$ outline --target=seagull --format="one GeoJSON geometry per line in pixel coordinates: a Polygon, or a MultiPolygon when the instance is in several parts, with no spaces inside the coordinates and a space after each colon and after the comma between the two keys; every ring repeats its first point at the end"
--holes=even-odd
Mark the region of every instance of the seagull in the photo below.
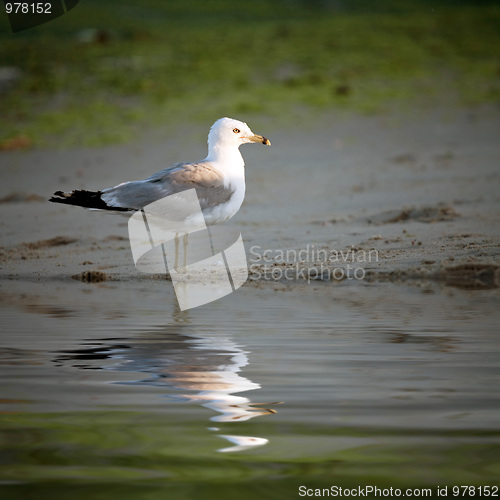
{"type": "Polygon", "coordinates": [[[208,154],[206,158],[196,163],[179,163],[158,172],[143,180],[124,182],[113,187],[97,191],[75,190],[69,193],[58,191],[48,200],[51,202],[77,206],[95,210],[121,212],[135,212],[156,201],[173,194],[190,189],[195,188],[205,221],[207,226],[225,222],[237,213],[243,202],[245,193],[245,179],[244,160],[238,148],[244,143],[258,143],[271,146],[271,142],[267,138],[253,133],[245,122],[225,117],[217,120],[211,128],[208,137],[208,154]]]}

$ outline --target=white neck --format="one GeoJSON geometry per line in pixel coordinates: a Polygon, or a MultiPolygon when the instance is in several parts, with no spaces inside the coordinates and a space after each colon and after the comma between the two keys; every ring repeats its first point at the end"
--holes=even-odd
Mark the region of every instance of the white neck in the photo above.
{"type": "Polygon", "coordinates": [[[233,145],[225,148],[223,144],[217,144],[213,146],[209,144],[208,154],[205,160],[214,164],[219,170],[235,174],[239,172],[244,173],[244,161],[238,147],[233,145]]]}
{"type": "Polygon", "coordinates": [[[218,170],[224,174],[224,183],[225,187],[231,187],[233,193],[229,201],[225,205],[228,212],[224,212],[223,220],[226,220],[236,213],[240,207],[243,201],[245,193],[245,176],[244,161],[237,144],[225,144],[218,141],[209,141],[208,154],[205,161],[209,162],[218,170]]]}

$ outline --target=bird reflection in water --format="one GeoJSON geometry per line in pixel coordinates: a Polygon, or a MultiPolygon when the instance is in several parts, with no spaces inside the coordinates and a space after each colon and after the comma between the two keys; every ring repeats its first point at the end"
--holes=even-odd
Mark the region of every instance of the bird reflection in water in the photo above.
{"type": "MultiPolygon", "coordinates": [[[[148,385],[169,387],[182,392],[174,397],[200,404],[218,413],[209,420],[220,423],[245,421],[255,417],[277,413],[274,409],[267,407],[279,403],[252,403],[249,398],[235,394],[260,389],[261,386],[240,374],[241,370],[249,363],[247,353],[231,339],[221,335],[198,334],[187,325],[176,325],[128,339],[103,339],[86,343],[86,347],[69,351],[60,351],[54,361],[58,364],[71,364],[74,368],[85,369],[103,369],[148,374],[147,378],[125,383],[135,385],[148,385]]],[[[230,442],[232,446],[221,448],[219,452],[228,452],[241,451],[267,444],[268,440],[261,437],[219,434],[223,438],[230,442]]],[[[218,427],[208,427],[213,431],[219,431],[218,427]]]]}

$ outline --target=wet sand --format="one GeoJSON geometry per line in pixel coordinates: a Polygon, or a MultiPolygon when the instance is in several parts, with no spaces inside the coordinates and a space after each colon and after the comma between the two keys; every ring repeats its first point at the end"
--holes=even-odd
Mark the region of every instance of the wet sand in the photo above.
{"type": "MultiPolygon", "coordinates": [[[[285,285],[301,280],[402,281],[429,278],[448,285],[470,288],[497,288],[500,282],[498,262],[500,243],[499,145],[500,113],[493,105],[472,109],[415,110],[374,116],[360,116],[343,113],[303,118],[292,124],[269,119],[251,127],[271,138],[273,148],[241,147],[247,168],[247,193],[243,208],[229,223],[241,232],[246,246],[251,278],[247,285],[279,282],[285,285]],[[349,267],[362,269],[354,279],[347,274],[349,267]],[[307,268],[306,274],[297,271],[307,268]]],[[[196,160],[205,157],[206,127],[200,125],[154,134],[156,138],[124,146],[66,151],[2,152],[0,160],[3,181],[0,191],[1,221],[0,276],[4,290],[9,280],[68,280],[73,277],[85,281],[141,281],[159,278],[138,273],[133,265],[128,238],[126,217],[48,203],[47,199],[55,190],[96,189],[112,186],[123,181],[143,178],[175,162],[196,160]]]]}

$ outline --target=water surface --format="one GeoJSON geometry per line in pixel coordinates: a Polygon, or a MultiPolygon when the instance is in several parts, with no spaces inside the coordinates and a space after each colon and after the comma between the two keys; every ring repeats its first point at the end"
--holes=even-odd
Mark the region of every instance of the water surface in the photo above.
{"type": "Polygon", "coordinates": [[[499,379],[498,294],[496,290],[467,291],[428,284],[340,284],[248,285],[224,299],[193,310],[178,312],[170,283],[153,281],[88,284],[67,280],[49,282],[3,281],[0,314],[0,374],[3,385],[0,398],[1,486],[6,498],[200,498],[216,496],[223,498],[297,498],[300,484],[313,488],[370,484],[403,488],[463,484],[494,484],[500,471],[498,411],[500,407],[499,379]]]}

